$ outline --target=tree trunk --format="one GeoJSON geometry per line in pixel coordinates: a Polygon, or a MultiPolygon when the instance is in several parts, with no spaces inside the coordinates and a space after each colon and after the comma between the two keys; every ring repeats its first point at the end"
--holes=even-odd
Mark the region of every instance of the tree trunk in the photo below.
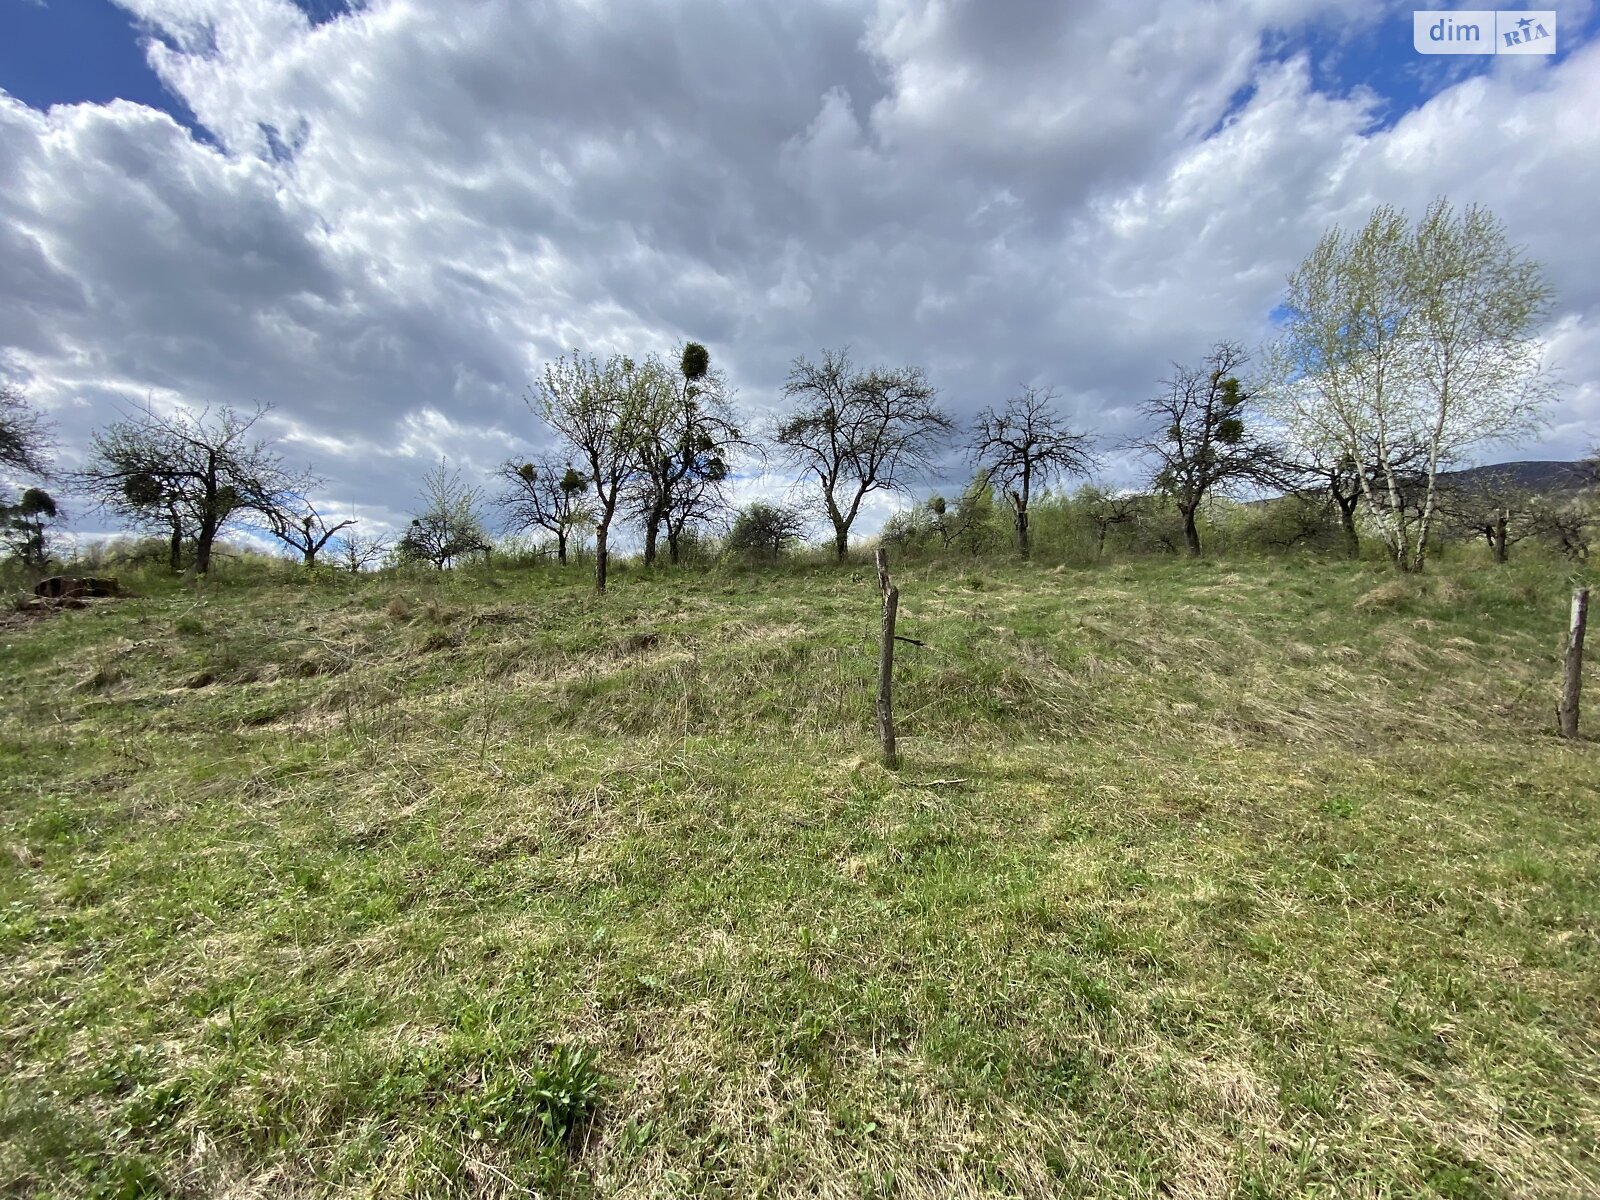
{"type": "Polygon", "coordinates": [[[1419,573],[1424,569],[1433,519],[1436,511],[1436,500],[1435,479],[1437,471],[1437,454],[1430,455],[1429,473],[1424,502],[1419,521],[1413,556],[1413,569],[1419,573]]]}
{"type": "Polygon", "coordinates": [[[558,543],[558,564],[564,568],[567,564],[567,546],[568,536],[565,531],[558,531],[556,535],[558,543]]]}
{"type": "Polygon", "coordinates": [[[606,590],[608,563],[608,529],[601,527],[596,529],[596,555],[595,580],[597,593],[604,594],[606,590]]]}
{"type": "Polygon", "coordinates": [[[1184,508],[1182,510],[1186,548],[1187,554],[1192,557],[1201,555],[1202,549],[1196,521],[1196,508],[1184,508]]]}
{"type": "Polygon", "coordinates": [[[216,531],[215,526],[208,520],[203,520],[197,533],[195,550],[194,567],[197,575],[206,575],[209,571],[212,549],[216,531]]]}
{"type": "Polygon", "coordinates": [[[680,530],[675,528],[669,520],[667,527],[669,561],[670,565],[679,565],[681,556],[680,530]]]}
{"type": "Polygon", "coordinates": [[[645,522],[645,535],[643,557],[643,565],[648,566],[654,565],[657,557],[657,551],[659,536],[660,517],[654,513],[650,513],[645,522]]]}
{"type": "MultiPolygon", "coordinates": [[[[1409,540],[1399,483],[1390,460],[1386,434],[1380,428],[1379,445],[1379,458],[1383,469],[1386,486],[1386,504],[1379,521],[1395,567],[1403,573],[1411,571],[1409,540]]],[[[1369,502],[1376,511],[1377,505],[1369,497],[1369,502]]],[[[1365,481],[1365,472],[1359,472],[1360,477],[1365,481]]]]}
{"type": "Polygon", "coordinates": [[[1581,692],[1583,657],[1589,594],[1589,588],[1578,588],[1573,592],[1568,641],[1565,659],[1564,684],[1558,711],[1558,718],[1561,736],[1568,739],[1577,739],[1579,731],[1579,708],[1581,692]]]}
{"type": "Polygon", "coordinates": [[[1360,543],[1354,517],[1356,497],[1352,497],[1348,506],[1341,500],[1335,500],[1339,508],[1341,529],[1347,554],[1351,558],[1358,558],[1360,553],[1360,543]]]}
{"type": "Polygon", "coordinates": [[[182,547],[182,523],[175,519],[171,523],[171,531],[169,541],[169,565],[171,570],[176,573],[181,571],[182,547]]]}
{"type": "Polygon", "coordinates": [[[1031,459],[1024,457],[1021,491],[1011,491],[1010,496],[1014,510],[1014,519],[1019,557],[1026,562],[1030,556],[1028,520],[1028,504],[1031,497],[1031,459]]]}
{"type": "Polygon", "coordinates": [[[1502,564],[1508,562],[1507,529],[1508,523],[1506,518],[1503,514],[1496,517],[1491,543],[1494,562],[1502,564]]]}
{"type": "Polygon", "coordinates": [[[316,565],[316,559],[317,549],[308,543],[303,552],[303,565],[309,569],[314,569],[316,565]]]}
{"type": "Polygon", "coordinates": [[[848,527],[835,519],[835,542],[836,560],[842,564],[846,559],[848,548],[848,527]]]}

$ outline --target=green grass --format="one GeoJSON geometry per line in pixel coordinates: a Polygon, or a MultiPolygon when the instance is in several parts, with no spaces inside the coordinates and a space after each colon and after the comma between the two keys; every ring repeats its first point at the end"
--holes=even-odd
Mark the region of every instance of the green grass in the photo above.
{"type": "Polygon", "coordinates": [[[1600,1194],[1600,750],[1552,736],[1568,585],[1565,567],[1530,560],[1505,567],[1454,566],[1408,581],[1363,564],[1150,561],[1079,571],[986,564],[900,567],[903,633],[897,685],[905,767],[885,772],[870,738],[877,584],[864,569],[620,573],[605,600],[555,570],[472,578],[285,581],[154,594],[0,628],[0,1194],[31,1196],[1312,1196],[1565,1197],[1600,1194]]]}

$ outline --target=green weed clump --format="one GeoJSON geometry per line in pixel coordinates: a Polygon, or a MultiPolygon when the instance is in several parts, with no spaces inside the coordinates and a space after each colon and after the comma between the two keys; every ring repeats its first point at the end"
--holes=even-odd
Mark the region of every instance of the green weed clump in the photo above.
{"type": "Polygon", "coordinates": [[[581,569],[495,567],[495,588],[472,574],[319,581],[258,569],[196,587],[156,580],[138,596],[7,624],[0,729],[0,1195],[72,1197],[165,1195],[1370,1196],[1564,1197],[1600,1194],[1599,753],[1552,735],[1570,570],[1532,557],[1490,570],[1447,562],[1416,580],[1352,562],[1120,560],[1095,568],[903,561],[897,694],[903,768],[883,771],[871,737],[879,595],[870,568],[620,570],[608,597],[594,598],[581,569]]]}

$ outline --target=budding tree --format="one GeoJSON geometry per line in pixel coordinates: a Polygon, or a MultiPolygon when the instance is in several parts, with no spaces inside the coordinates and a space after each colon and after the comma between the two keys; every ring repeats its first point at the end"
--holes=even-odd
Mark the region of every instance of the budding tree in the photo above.
{"type": "Polygon", "coordinates": [[[726,506],[723,487],[729,475],[731,455],[743,442],[723,375],[712,367],[707,349],[691,341],[683,346],[673,367],[651,356],[649,377],[656,385],[651,401],[640,408],[640,470],[630,493],[631,508],[644,530],[643,561],[648,566],[656,562],[660,532],[666,528],[670,561],[678,562],[681,535],[690,522],[706,519],[726,506]]]}
{"type": "Polygon", "coordinates": [[[1503,226],[1486,210],[1475,206],[1458,213],[1443,198],[1432,203],[1413,228],[1403,211],[1381,205],[1354,234],[1332,228],[1289,278],[1286,321],[1270,356],[1270,379],[1277,406],[1299,440],[1372,467],[1357,473],[1364,505],[1397,568],[1409,571],[1423,568],[1437,510],[1439,471],[1488,443],[1514,440],[1534,430],[1552,393],[1534,334],[1552,299],[1539,267],[1511,243],[1503,226]],[[1421,499],[1413,504],[1404,485],[1404,457],[1420,452],[1421,499]]]}
{"type": "Polygon", "coordinates": [[[488,554],[490,546],[479,511],[482,496],[480,490],[462,480],[460,472],[442,461],[424,475],[419,495],[422,509],[402,534],[395,548],[400,559],[427,562],[440,569],[447,569],[463,559],[488,554]]]}
{"type": "Polygon", "coordinates": [[[1105,545],[1112,530],[1137,521],[1146,498],[1135,493],[1114,490],[1091,484],[1081,488],[1075,496],[1075,504],[1094,531],[1097,557],[1103,557],[1105,545]]]}
{"type": "Polygon", "coordinates": [[[740,511],[734,521],[727,539],[727,548],[732,551],[776,561],[787,547],[799,541],[804,536],[805,520],[803,514],[790,507],[755,501],[740,511]]]}
{"type": "Polygon", "coordinates": [[[546,367],[544,377],[531,402],[566,443],[591,498],[589,508],[595,524],[595,590],[604,594],[609,566],[608,542],[610,530],[628,490],[635,485],[642,472],[645,443],[641,435],[652,405],[658,403],[669,382],[662,379],[660,363],[648,359],[638,363],[620,354],[600,359],[575,352],[546,367]]]}

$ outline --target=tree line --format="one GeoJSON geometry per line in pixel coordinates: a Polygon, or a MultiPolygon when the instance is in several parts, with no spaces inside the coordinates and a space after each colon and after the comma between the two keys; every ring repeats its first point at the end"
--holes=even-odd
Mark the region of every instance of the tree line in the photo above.
{"type": "MultiPolygon", "coordinates": [[[[268,408],[159,409],[146,402],[92,435],[85,463],[62,478],[71,493],[165,543],[170,567],[206,574],[223,531],[247,524],[277,539],[308,567],[331,558],[356,571],[393,559],[449,566],[490,552],[484,502],[497,508],[505,533],[545,536],[564,565],[576,536],[592,537],[595,587],[605,591],[614,531],[623,524],[638,531],[644,564],[681,561],[687,543],[720,528],[734,549],[776,557],[815,520],[826,521],[834,555],[842,561],[863,508],[876,493],[905,493],[964,457],[973,475],[956,504],[937,497],[892,521],[885,536],[956,542],[997,505],[1005,510],[1016,554],[1028,558],[1036,498],[1070,478],[1091,479],[1112,448],[1146,465],[1143,493],[1086,487],[1081,508],[1102,546],[1115,528],[1149,518],[1154,503],[1175,514],[1183,552],[1202,553],[1200,514],[1214,498],[1276,493],[1334,511],[1347,550],[1358,551],[1361,528],[1374,530],[1397,569],[1420,570],[1442,526],[1481,533],[1499,560],[1519,538],[1551,532],[1569,553],[1587,553],[1588,517],[1507,487],[1445,488],[1440,476],[1483,446],[1531,433],[1554,394],[1536,333],[1552,302],[1541,272],[1487,210],[1438,200],[1414,223],[1392,206],[1378,207],[1359,230],[1330,229],[1289,278],[1277,336],[1253,359],[1238,341],[1218,341],[1199,363],[1177,364],[1140,408],[1146,432],[1106,447],[1066,418],[1054,388],[1027,386],[961,428],[920,366],[857,365],[846,348],[794,359],[783,387],[783,411],[759,432],[742,426],[727,379],[701,343],[685,342],[672,356],[572,353],[547,365],[526,399],[549,433],[549,454],[499,464],[492,496],[442,463],[424,477],[417,513],[392,541],[326,515],[309,499],[322,480],[288,467],[261,425],[268,408]],[[801,503],[733,503],[740,468],[775,463],[791,474],[801,503]]],[[[48,478],[51,428],[18,391],[0,391],[0,464],[20,474],[48,478]]],[[[55,498],[36,486],[0,507],[7,544],[25,563],[44,564],[49,523],[61,515],[55,498]]]]}

